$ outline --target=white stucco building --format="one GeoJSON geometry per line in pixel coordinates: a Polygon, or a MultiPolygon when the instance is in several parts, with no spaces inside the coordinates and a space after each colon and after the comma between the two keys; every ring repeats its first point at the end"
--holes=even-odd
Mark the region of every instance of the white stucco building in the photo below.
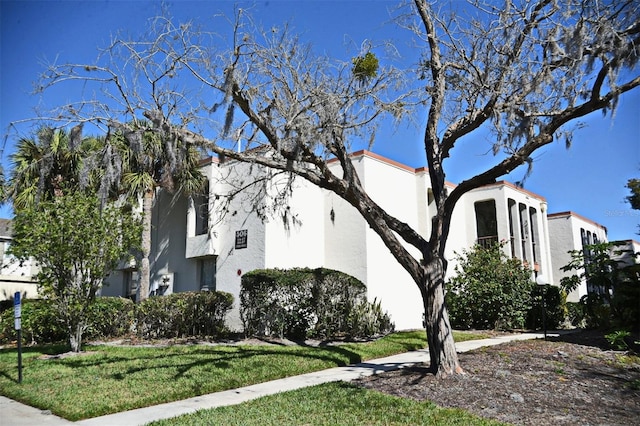
{"type": "Polygon", "coordinates": [[[640,242],[631,239],[629,240],[625,240],[613,241],[612,243],[614,246],[612,248],[613,253],[612,258],[618,261],[621,267],[636,264],[640,261],[640,242]]]}
{"type": "MultiPolygon", "coordinates": [[[[236,302],[229,319],[229,327],[241,328],[238,305],[241,275],[258,268],[324,267],[339,270],[354,276],[367,284],[369,300],[381,300],[383,309],[389,312],[398,329],[422,327],[422,301],[418,288],[355,209],[337,196],[299,179],[294,181],[294,189],[285,209],[288,217],[296,217],[300,222],[285,227],[280,217],[264,216],[251,208],[256,189],[238,195],[226,208],[226,213],[221,215],[220,200],[214,194],[227,194],[261,173],[256,166],[234,162],[219,163],[215,158],[202,162],[203,171],[209,178],[209,196],[191,200],[159,192],[153,211],[151,266],[151,291],[157,295],[205,289],[226,291],[234,295],[236,302]]],[[[456,206],[446,252],[449,262],[448,275],[453,271],[457,253],[478,243],[503,241],[507,253],[530,264],[533,276],[543,274],[551,283],[553,279],[545,198],[505,182],[499,182],[465,194],[456,206]]],[[[428,236],[435,209],[427,169],[415,169],[367,151],[358,151],[351,156],[368,195],[392,215],[409,224],[424,236],[428,236]]],[[[112,275],[102,295],[135,295],[137,276],[136,270],[125,268],[112,275]]],[[[269,181],[263,189],[267,194],[287,181],[269,181]]]]}
{"type": "Polygon", "coordinates": [[[7,253],[9,247],[13,238],[12,221],[7,219],[0,219],[0,262],[0,300],[11,300],[16,292],[21,292],[21,298],[38,298],[38,286],[35,277],[39,271],[34,262],[30,261],[25,262],[21,262],[7,253]]]}
{"type": "MultiPolygon", "coordinates": [[[[550,253],[553,260],[553,268],[555,275],[555,283],[559,285],[562,278],[580,273],[577,271],[570,271],[566,272],[561,269],[571,262],[571,258],[570,251],[579,250],[583,250],[585,245],[601,243],[607,241],[607,231],[605,227],[572,211],[548,214],[549,233],[551,238],[550,253]]],[[[572,302],[578,302],[580,298],[588,293],[588,287],[585,279],[579,286],[579,287],[567,295],[567,301],[572,302]]]]}

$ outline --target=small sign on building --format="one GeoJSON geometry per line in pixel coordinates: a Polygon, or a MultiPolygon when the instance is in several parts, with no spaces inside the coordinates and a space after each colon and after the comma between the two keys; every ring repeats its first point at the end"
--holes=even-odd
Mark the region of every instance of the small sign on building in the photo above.
{"type": "Polygon", "coordinates": [[[240,230],[236,232],[235,245],[235,249],[238,249],[247,248],[248,232],[248,230],[240,230]]]}

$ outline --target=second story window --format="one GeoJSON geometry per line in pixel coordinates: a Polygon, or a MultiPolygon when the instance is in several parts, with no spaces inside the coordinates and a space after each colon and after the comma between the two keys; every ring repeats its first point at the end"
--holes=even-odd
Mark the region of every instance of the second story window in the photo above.
{"type": "Polygon", "coordinates": [[[498,233],[496,211],[496,205],[495,200],[491,199],[491,200],[482,201],[474,203],[476,219],[477,236],[478,238],[477,243],[481,246],[485,248],[498,243],[498,233]]]}

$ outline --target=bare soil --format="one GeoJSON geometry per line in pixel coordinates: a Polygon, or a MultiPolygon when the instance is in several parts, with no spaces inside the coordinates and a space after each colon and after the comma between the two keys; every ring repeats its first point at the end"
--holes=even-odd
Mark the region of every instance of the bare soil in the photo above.
{"type": "Polygon", "coordinates": [[[457,407],[483,417],[518,425],[640,425],[640,358],[621,351],[610,350],[608,343],[601,333],[595,331],[574,333],[546,340],[518,341],[459,354],[461,364],[467,374],[438,380],[423,367],[418,366],[361,379],[355,382],[363,387],[414,400],[429,400],[442,407],[457,407]]]}

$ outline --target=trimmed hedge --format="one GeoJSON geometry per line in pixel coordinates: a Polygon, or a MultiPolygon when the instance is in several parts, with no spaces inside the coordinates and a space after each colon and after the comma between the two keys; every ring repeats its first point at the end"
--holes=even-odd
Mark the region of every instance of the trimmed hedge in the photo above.
{"type": "Polygon", "coordinates": [[[228,293],[216,291],[212,292],[202,291],[204,292],[188,292],[176,293],[165,296],[149,298],[138,305],[135,312],[136,326],[137,333],[140,337],[148,339],[157,338],[204,337],[217,338],[224,337],[228,331],[225,325],[225,317],[232,307],[233,303],[233,296],[228,293]]]}
{"type": "MultiPolygon", "coordinates": [[[[99,339],[123,336],[130,333],[133,322],[133,315],[134,305],[131,300],[117,297],[98,297],[89,310],[89,323],[85,335],[87,339],[99,339]]],[[[27,299],[22,302],[22,313],[21,320],[23,338],[27,343],[36,344],[65,341],[68,337],[65,325],[60,321],[56,311],[47,299],[27,299]]],[[[17,334],[14,328],[14,309],[6,309],[0,316],[0,342],[7,342],[16,340],[17,334]]]]}
{"type": "Polygon", "coordinates": [[[295,268],[287,270],[276,269],[256,270],[245,274],[242,278],[240,297],[240,313],[246,335],[261,335],[291,338],[297,340],[312,337],[328,339],[339,337],[368,337],[393,331],[393,325],[388,315],[382,312],[380,304],[369,304],[366,299],[366,287],[362,282],[351,276],[338,271],[322,268],[313,269],[305,268],[295,268]]]}
{"type": "MultiPolygon", "coordinates": [[[[221,292],[190,292],[150,298],[138,305],[129,299],[117,297],[98,297],[89,310],[89,323],[85,335],[88,340],[115,338],[131,335],[133,331],[143,338],[206,337],[216,338],[226,335],[225,318],[233,303],[233,295],[221,292]]],[[[46,299],[27,299],[22,302],[22,335],[25,342],[31,344],[37,344],[66,341],[68,337],[64,324],[60,322],[56,311],[46,299]]],[[[17,334],[14,328],[14,309],[7,309],[0,314],[0,342],[5,343],[17,340],[17,334]]]]}
{"type": "Polygon", "coordinates": [[[117,297],[98,297],[92,305],[90,309],[90,324],[85,334],[87,339],[104,339],[125,336],[131,333],[134,326],[134,317],[135,303],[131,300],[127,298],[117,297]]]}

